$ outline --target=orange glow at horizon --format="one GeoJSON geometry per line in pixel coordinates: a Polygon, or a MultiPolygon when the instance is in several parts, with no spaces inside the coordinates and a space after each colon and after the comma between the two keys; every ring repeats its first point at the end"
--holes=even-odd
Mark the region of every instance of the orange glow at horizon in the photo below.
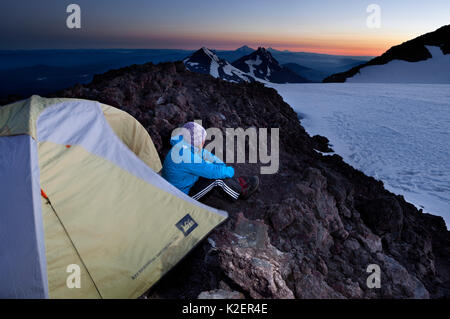
{"type": "Polygon", "coordinates": [[[366,56],[378,56],[384,53],[391,47],[398,43],[391,44],[381,43],[372,47],[367,47],[357,46],[353,44],[346,45],[342,42],[341,45],[331,46],[324,46],[311,44],[306,46],[304,45],[297,45],[293,44],[285,45],[282,44],[278,45],[271,45],[272,48],[280,51],[284,50],[288,50],[292,52],[305,52],[325,54],[336,55],[366,56]]]}
{"type": "Polygon", "coordinates": [[[165,34],[151,35],[142,33],[134,36],[139,39],[148,39],[150,44],[151,40],[163,39],[167,40],[171,38],[174,49],[178,44],[178,48],[194,50],[202,46],[206,46],[212,49],[223,50],[233,50],[243,45],[247,45],[255,49],[260,46],[280,50],[288,50],[292,52],[306,52],[337,55],[368,56],[378,56],[382,54],[391,47],[402,43],[415,37],[418,35],[399,33],[383,34],[379,33],[351,34],[311,34],[307,36],[288,34],[279,35],[274,33],[270,34],[252,34],[248,33],[232,34],[229,33],[215,34],[204,32],[200,34],[185,33],[181,32],[176,35],[172,34],[165,34]]]}
{"type": "Polygon", "coordinates": [[[417,35],[394,34],[388,35],[375,33],[373,34],[328,34],[304,37],[290,36],[283,36],[269,35],[257,37],[243,37],[238,42],[236,38],[230,37],[225,37],[225,40],[236,43],[236,42],[243,43],[255,48],[259,46],[270,47],[279,50],[288,50],[294,52],[307,52],[338,55],[375,56],[379,56],[393,46],[400,44],[415,37],[417,35]]]}

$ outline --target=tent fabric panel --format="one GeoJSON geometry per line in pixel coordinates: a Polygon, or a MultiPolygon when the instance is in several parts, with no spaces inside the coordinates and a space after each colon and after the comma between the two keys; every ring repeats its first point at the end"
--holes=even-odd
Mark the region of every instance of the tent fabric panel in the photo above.
{"type": "Polygon", "coordinates": [[[133,117],[129,114],[123,111],[108,105],[100,104],[104,115],[108,123],[119,138],[123,143],[145,163],[156,172],[158,172],[163,168],[159,156],[150,136],[143,126],[133,117]]]}
{"type": "Polygon", "coordinates": [[[44,238],[41,207],[40,182],[36,142],[28,135],[0,137],[0,268],[0,298],[48,298],[48,291],[44,238]]]}
{"type": "Polygon", "coordinates": [[[227,213],[205,205],[193,199],[169,183],[162,177],[157,174],[152,170],[118,138],[106,120],[101,108],[98,102],[83,100],[71,100],[56,104],[45,109],[40,115],[37,121],[37,138],[39,142],[47,141],[63,145],[79,145],[84,147],[88,152],[104,158],[125,170],[153,185],[204,209],[220,214],[227,218],[227,213]]]}
{"type": "MultiPolygon", "coordinates": [[[[163,168],[155,147],[149,135],[143,126],[134,118],[126,112],[105,104],[100,104],[107,121],[118,137],[132,151],[157,173],[163,168]]],[[[24,134],[29,135],[36,139],[36,122],[41,112],[48,107],[54,104],[59,104],[65,102],[85,102],[96,103],[88,100],[69,98],[43,98],[37,95],[34,95],[28,99],[19,101],[0,108],[0,136],[8,136],[24,134]]]]}
{"type": "MultiPolygon", "coordinates": [[[[104,158],[92,154],[80,146],[74,145],[70,148],[50,142],[41,142],[39,146],[39,156],[41,171],[41,183],[51,201],[54,208],[72,240],[103,298],[134,298],[139,296],[149,288],[215,227],[225,220],[225,216],[210,211],[186,201],[146,182],[104,158]]],[[[130,163],[135,164],[135,159],[129,158],[130,163]]]]}
{"type": "Polygon", "coordinates": [[[0,108],[0,136],[28,135],[36,139],[36,121],[42,111],[47,107],[53,104],[63,102],[65,98],[44,98],[34,95],[28,99],[23,100],[4,106],[0,108]]]}
{"type": "Polygon", "coordinates": [[[23,100],[1,107],[0,110],[0,136],[10,136],[14,135],[27,134],[33,137],[33,130],[30,126],[30,100],[23,100]]]}
{"type": "MultiPolygon", "coordinates": [[[[37,148],[33,138],[40,142],[39,161],[53,152],[44,146],[52,144],[38,138],[41,134],[51,140],[56,136],[58,154],[67,155],[70,150],[76,159],[79,149],[80,159],[89,158],[88,174],[77,175],[83,167],[58,166],[58,159],[48,165],[48,170],[41,174],[41,185],[52,199],[62,189],[64,195],[60,201],[57,195],[54,205],[65,207],[61,216],[54,212],[59,224],[49,216],[45,218],[46,227],[53,224],[48,243],[43,240],[42,212],[47,216],[48,206],[41,206],[39,171],[36,158],[27,161],[31,166],[33,206],[45,211],[33,214],[36,234],[35,242],[38,258],[33,258],[35,263],[23,263],[24,258],[12,264],[35,268],[39,265],[40,276],[37,271],[31,272],[37,279],[35,287],[42,290],[42,297],[48,297],[45,249],[49,252],[49,270],[61,272],[67,262],[76,263],[81,260],[76,258],[80,248],[83,261],[80,265],[82,273],[93,270],[92,278],[99,287],[103,297],[137,297],[145,291],[188,252],[204,236],[227,217],[227,213],[199,203],[178,190],[149,168],[142,158],[131,151],[109,123],[98,103],[84,100],[55,98],[49,99],[35,97],[0,108],[0,136],[28,135],[32,147],[37,148]],[[117,238],[122,239],[118,247],[130,254],[130,259],[117,255],[117,245],[104,243],[104,238],[117,238]],[[77,243],[68,254],[57,255],[57,249],[68,250],[73,242],[77,243]],[[101,179],[90,179],[100,166],[102,174],[96,176],[101,179]],[[115,280],[118,273],[126,274],[120,283],[115,280]],[[70,228],[69,237],[61,235],[65,228],[70,228]],[[71,186],[83,188],[78,192],[72,193],[71,186]],[[119,196],[129,189],[125,201],[119,196]],[[53,175],[60,168],[67,174],[53,175]],[[80,196],[86,198],[91,198],[86,206],[80,196]],[[108,192],[110,185],[120,192],[108,192]],[[89,240],[91,234],[101,241],[89,240]],[[67,177],[66,186],[59,182],[67,177]],[[69,218],[61,224],[58,217],[64,216],[62,220],[69,218]],[[99,198],[95,195],[97,189],[101,189],[99,198]],[[101,203],[107,204],[107,209],[103,211],[101,203]],[[101,255],[106,246],[106,259],[101,255]],[[123,236],[117,236],[123,229],[126,224],[123,236]],[[76,182],[87,176],[86,182],[76,182]],[[112,171],[115,178],[107,178],[112,171]],[[132,225],[126,225],[128,220],[133,220],[132,225]],[[167,211],[173,213],[167,219],[167,211]],[[138,226],[148,227],[141,231],[138,226]],[[126,216],[131,207],[131,215],[126,216]],[[88,215],[94,213],[94,219],[88,215]],[[82,216],[79,222],[77,214],[82,216]],[[48,185],[42,182],[48,180],[48,185]]],[[[58,280],[54,281],[51,273],[52,297],[70,296],[67,292],[63,292],[62,273],[58,273],[58,280]]],[[[2,289],[8,295],[37,297],[38,293],[29,289],[24,285],[18,285],[23,291],[19,293],[4,285],[2,289]]],[[[90,294],[95,282],[82,279],[82,286],[87,285],[90,294]]],[[[89,297],[100,297],[93,292],[89,297]]],[[[30,285],[35,283],[27,279],[30,285]]],[[[82,160],[75,163],[86,163],[82,160]]]]}
{"type": "Polygon", "coordinates": [[[49,297],[53,299],[98,299],[100,296],[96,289],[94,284],[66,233],[56,214],[47,200],[42,197],[42,211],[44,228],[45,244],[47,264],[47,269],[49,292],[49,297]],[[80,266],[80,287],[69,288],[67,284],[67,279],[71,273],[67,273],[67,267],[74,264],[80,266]]]}

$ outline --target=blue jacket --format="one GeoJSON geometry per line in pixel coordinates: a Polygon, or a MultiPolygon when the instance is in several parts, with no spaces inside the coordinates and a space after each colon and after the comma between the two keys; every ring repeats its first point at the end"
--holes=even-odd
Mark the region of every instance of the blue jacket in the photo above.
{"type": "Polygon", "coordinates": [[[185,142],[182,136],[179,135],[172,138],[170,141],[173,146],[167,155],[164,161],[162,171],[162,176],[169,182],[188,195],[191,188],[200,177],[212,179],[230,178],[234,176],[234,168],[226,165],[225,163],[209,151],[195,147],[185,142]]]}

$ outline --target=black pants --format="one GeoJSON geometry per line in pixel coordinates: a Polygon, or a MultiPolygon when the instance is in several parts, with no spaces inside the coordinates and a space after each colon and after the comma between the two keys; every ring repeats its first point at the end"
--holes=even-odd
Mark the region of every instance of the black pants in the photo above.
{"type": "Polygon", "coordinates": [[[213,180],[215,179],[208,179],[200,177],[198,181],[194,184],[190,190],[189,195],[190,196],[195,199],[198,200],[216,187],[222,189],[223,193],[235,200],[239,197],[241,190],[240,184],[237,179],[233,178],[219,179],[213,180]]]}

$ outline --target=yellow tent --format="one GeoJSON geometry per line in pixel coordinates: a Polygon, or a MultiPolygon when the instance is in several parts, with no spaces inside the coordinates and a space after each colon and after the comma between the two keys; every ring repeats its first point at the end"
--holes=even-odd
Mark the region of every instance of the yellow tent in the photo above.
{"type": "Polygon", "coordinates": [[[148,133],[131,115],[117,109],[91,100],[33,97],[0,108],[0,238],[0,297],[27,298],[136,298],[153,285],[215,227],[227,218],[227,213],[199,203],[172,186],[156,173],[162,168],[159,157],[148,133]]]}

